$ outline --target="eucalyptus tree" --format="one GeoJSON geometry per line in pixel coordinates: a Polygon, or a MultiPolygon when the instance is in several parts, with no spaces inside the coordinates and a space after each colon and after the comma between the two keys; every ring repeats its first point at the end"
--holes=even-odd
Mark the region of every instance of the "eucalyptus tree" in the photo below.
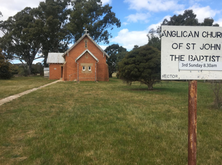
{"type": "Polygon", "coordinates": [[[76,42],[84,33],[84,29],[88,29],[90,31],[90,35],[95,41],[99,42],[103,41],[108,44],[108,40],[111,35],[108,31],[109,28],[113,28],[114,24],[115,25],[120,28],[120,21],[115,17],[115,13],[110,10],[113,8],[108,5],[103,6],[101,0],[56,0],[58,1],[50,0],[46,0],[46,2],[41,2],[38,8],[38,18],[42,21],[43,27],[42,26],[43,31],[41,40],[42,46],[42,52],[44,56],[44,62],[45,66],[48,52],[64,52],[68,48],[68,44],[76,42]]]}
{"type": "Polygon", "coordinates": [[[160,29],[161,29],[159,26],[156,30],[152,29],[150,30],[147,36],[148,38],[148,45],[156,48],[160,51],[161,51],[161,44],[160,29]]]}
{"type": "MultiPolygon", "coordinates": [[[[1,26],[3,22],[4,21],[0,20],[0,38],[2,36],[4,31],[3,30],[1,26]]],[[[1,11],[0,12],[0,18],[4,16],[3,15],[1,11]]]]}
{"type": "Polygon", "coordinates": [[[35,26],[35,22],[34,9],[28,7],[23,10],[19,12],[14,16],[13,17],[9,17],[7,20],[2,22],[0,26],[3,31],[4,35],[0,39],[0,46],[3,50],[3,52],[4,56],[8,59],[17,59],[21,61],[24,65],[28,72],[28,74],[31,74],[31,68],[32,64],[40,50],[41,46],[41,44],[37,36],[41,33],[41,29],[35,26]]]}
{"type": "Polygon", "coordinates": [[[90,31],[90,35],[95,41],[108,43],[108,40],[111,35],[107,29],[111,29],[115,26],[120,27],[120,21],[115,17],[115,13],[110,10],[113,8],[108,5],[103,6],[101,0],[46,0],[45,2],[41,2],[37,8],[30,8],[28,7],[18,13],[14,16],[8,18],[8,20],[0,22],[0,29],[3,33],[3,37],[0,38],[0,47],[2,47],[5,57],[11,59],[16,58],[26,65],[30,75],[31,71],[31,67],[33,60],[37,57],[44,57],[44,65],[46,65],[46,60],[49,52],[63,52],[68,49],[68,43],[77,41],[82,35],[85,27],[90,31]]]}
{"type": "Polygon", "coordinates": [[[70,10],[68,7],[70,3],[70,0],[55,0],[57,1],[51,0],[47,0],[44,2],[40,2],[38,9],[36,12],[36,16],[38,19],[42,27],[42,31],[40,39],[42,46],[42,53],[44,57],[44,65],[46,65],[46,60],[49,52],[64,52],[68,47],[68,45],[70,41],[70,33],[67,28],[69,13],[70,15],[70,10]]]}
{"type": "Polygon", "coordinates": [[[162,23],[162,25],[168,25],[185,26],[218,26],[218,24],[213,24],[214,20],[211,18],[205,18],[203,22],[199,22],[196,16],[196,14],[194,14],[193,10],[185,10],[183,14],[175,15],[169,18],[171,19],[167,20],[169,19],[164,19],[162,23]]]}
{"type": "Polygon", "coordinates": [[[119,62],[123,59],[127,52],[127,51],[124,47],[120,46],[117,44],[113,44],[109,46],[105,49],[105,52],[109,55],[109,59],[108,57],[107,62],[109,70],[109,77],[112,77],[112,74],[118,70],[118,62],[119,62]]]}
{"type": "Polygon", "coordinates": [[[102,41],[105,43],[109,43],[109,37],[111,37],[111,33],[108,32],[108,28],[112,30],[114,26],[120,27],[121,25],[120,20],[116,17],[114,12],[111,11],[112,7],[108,4],[103,6],[101,0],[76,0],[72,1],[72,9],[69,20],[68,28],[73,38],[74,42],[78,40],[83,34],[84,32],[84,28],[88,29],[90,33],[90,35],[96,42],[100,42],[102,41]]]}
{"type": "Polygon", "coordinates": [[[184,26],[220,26],[217,24],[213,24],[214,22],[215,21],[211,18],[205,18],[203,22],[199,22],[196,15],[193,11],[194,10],[185,10],[183,14],[174,15],[168,19],[164,19],[161,25],[156,29],[151,29],[148,34],[148,45],[155,47],[160,50],[161,50],[161,26],[167,25],[184,26]]]}

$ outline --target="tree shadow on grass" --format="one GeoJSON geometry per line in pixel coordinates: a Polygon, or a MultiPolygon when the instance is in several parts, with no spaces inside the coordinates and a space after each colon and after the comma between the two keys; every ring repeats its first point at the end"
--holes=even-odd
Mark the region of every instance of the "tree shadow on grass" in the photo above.
{"type": "Polygon", "coordinates": [[[143,88],[130,88],[125,90],[136,91],[153,91],[154,92],[155,91],[159,91],[163,89],[159,89],[155,88],[153,89],[143,88]]]}
{"type": "Polygon", "coordinates": [[[145,87],[126,87],[121,89],[124,91],[129,91],[142,92],[153,93],[157,92],[159,94],[168,95],[172,95],[172,94],[177,96],[186,95],[188,94],[188,89],[180,89],[176,88],[160,87],[155,87],[152,89],[151,90],[145,87]]]}

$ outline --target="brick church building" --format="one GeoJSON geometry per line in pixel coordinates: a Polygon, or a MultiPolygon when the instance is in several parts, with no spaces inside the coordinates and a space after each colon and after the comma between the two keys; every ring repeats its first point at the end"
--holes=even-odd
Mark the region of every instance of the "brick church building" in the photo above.
{"type": "Polygon", "coordinates": [[[49,53],[48,55],[47,62],[49,65],[49,79],[61,79],[64,81],[109,81],[108,65],[106,63],[107,58],[109,58],[108,54],[90,37],[86,29],[86,33],[69,49],[66,52],[62,53],[49,53]]]}

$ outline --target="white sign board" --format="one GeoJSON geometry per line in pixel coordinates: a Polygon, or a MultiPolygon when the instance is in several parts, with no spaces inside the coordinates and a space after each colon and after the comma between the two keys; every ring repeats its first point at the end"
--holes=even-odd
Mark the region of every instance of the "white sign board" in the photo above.
{"type": "Polygon", "coordinates": [[[217,80],[222,79],[222,28],[218,27],[196,26],[162,26],[162,30],[161,35],[162,36],[161,43],[161,79],[164,80],[217,80]]]}

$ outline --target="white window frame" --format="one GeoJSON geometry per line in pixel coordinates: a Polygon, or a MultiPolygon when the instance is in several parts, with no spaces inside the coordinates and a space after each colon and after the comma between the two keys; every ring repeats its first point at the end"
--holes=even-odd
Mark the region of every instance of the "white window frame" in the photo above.
{"type": "Polygon", "coordinates": [[[91,66],[88,66],[88,71],[91,71],[91,66]]]}
{"type": "Polygon", "coordinates": [[[85,71],[86,69],[86,67],[84,66],[82,66],[82,70],[85,71]]]}

